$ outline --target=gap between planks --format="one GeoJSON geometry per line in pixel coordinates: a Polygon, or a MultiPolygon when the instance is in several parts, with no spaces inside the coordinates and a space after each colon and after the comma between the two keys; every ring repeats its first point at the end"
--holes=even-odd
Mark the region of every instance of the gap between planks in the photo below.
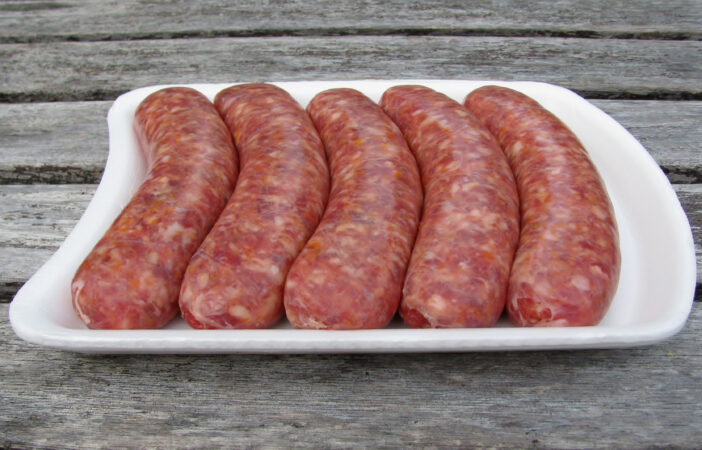
{"type": "Polygon", "coordinates": [[[309,28],[279,29],[273,28],[249,29],[198,30],[120,33],[116,32],[104,33],[83,33],[54,35],[50,34],[39,34],[27,36],[0,36],[0,44],[29,44],[34,43],[127,41],[230,37],[235,38],[298,37],[382,36],[452,36],[475,37],[541,37],[587,39],[651,40],[702,41],[702,33],[667,31],[645,31],[577,29],[571,30],[554,28],[550,29],[506,28],[449,28],[427,27],[370,27],[362,28],[340,27],[327,27],[325,28],[309,28]]]}

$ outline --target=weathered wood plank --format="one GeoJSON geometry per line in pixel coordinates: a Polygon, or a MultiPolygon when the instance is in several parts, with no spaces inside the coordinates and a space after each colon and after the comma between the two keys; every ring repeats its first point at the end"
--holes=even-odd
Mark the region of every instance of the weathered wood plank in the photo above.
{"type": "Polygon", "coordinates": [[[702,34],[702,7],[699,2],[687,0],[635,2],[594,0],[537,0],[526,4],[520,1],[476,1],[457,3],[450,0],[438,0],[418,2],[391,1],[337,2],[328,0],[273,2],[257,2],[210,0],[194,3],[181,0],[176,2],[106,1],[85,1],[40,2],[16,1],[0,4],[0,42],[27,42],[45,40],[93,40],[195,36],[307,34],[472,33],[507,35],[538,35],[622,37],[659,37],[679,39],[699,39],[702,34]]]}
{"type": "Polygon", "coordinates": [[[688,41],[527,38],[418,36],[347,36],[343,37],[298,37],[179,39],[109,42],[71,42],[0,45],[0,80],[0,102],[114,99],[119,94],[136,87],[165,83],[220,82],[238,81],[369,78],[447,78],[529,80],[549,82],[565,86],[591,98],[652,98],[687,99],[702,98],[702,42],[688,41]]]}
{"type": "Polygon", "coordinates": [[[95,191],[96,185],[50,185],[10,186],[0,186],[0,251],[3,256],[3,262],[0,267],[0,302],[10,301],[20,287],[54,252],[73,228],[85,210],[95,191]]]}
{"type": "MultiPolygon", "coordinates": [[[[98,183],[106,160],[108,145],[108,133],[105,117],[111,102],[76,102],[0,104],[0,184],[28,184],[33,183],[58,184],[98,183]]],[[[702,115],[702,101],[659,101],[591,100],[594,104],[612,116],[631,132],[648,150],[674,183],[702,183],[702,158],[699,152],[699,144],[702,140],[702,129],[699,125],[699,119],[702,115]]]]}
{"type": "Polygon", "coordinates": [[[0,104],[0,183],[6,184],[29,183],[55,184],[60,183],[99,183],[106,160],[108,148],[108,134],[106,115],[112,102],[63,102],[59,103],[14,104],[0,104]]]}
{"type": "Polygon", "coordinates": [[[85,447],[129,448],[256,447],[287,448],[292,446],[331,447],[511,447],[587,448],[698,447],[702,429],[699,406],[702,401],[702,334],[702,304],[696,304],[685,328],[678,335],[658,345],[631,349],[531,352],[435,354],[335,355],[90,356],[46,349],[23,342],[13,334],[7,321],[7,305],[0,305],[0,379],[4,380],[0,401],[0,442],[7,447],[85,447]]]}
{"type": "Polygon", "coordinates": [[[33,186],[12,185],[0,187],[0,219],[3,236],[0,240],[0,245],[17,248],[25,248],[54,250],[66,237],[86,208],[95,191],[96,185],[41,185],[33,186]]]}
{"type": "MultiPolygon", "coordinates": [[[[0,266],[0,302],[10,301],[18,289],[50,256],[63,241],[83,213],[95,190],[95,185],[0,185],[0,250],[5,257],[6,263],[0,266]]],[[[674,185],[676,191],[690,222],[693,233],[697,258],[697,278],[702,283],[702,183],[692,185],[674,185]]],[[[697,290],[696,299],[702,298],[702,286],[697,290]]]]}
{"type": "Polygon", "coordinates": [[[697,286],[695,294],[695,301],[702,300],[702,184],[695,184],[693,185],[674,185],[675,191],[688,218],[693,236],[697,265],[697,286]]]}
{"type": "Polygon", "coordinates": [[[702,116],[702,102],[692,101],[681,102],[671,101],[632,101],[592,100],[591,102],[606,112],[626,128],[649,152],[667,175],[672,183],[702,183],[702,156],[700,152],[700,142],[702,142],[702,128],[699,121],[702,116]]]}

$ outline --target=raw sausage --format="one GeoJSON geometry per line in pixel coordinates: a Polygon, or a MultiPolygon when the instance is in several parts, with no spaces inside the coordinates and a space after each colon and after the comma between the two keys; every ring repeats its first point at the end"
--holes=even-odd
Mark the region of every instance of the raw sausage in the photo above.
{"type": "Polygon", "coordinates": [[[237,174],[237,158],[229,131],[210,101],[197,91],[187,88],[168,88],[153,93],[140,104],[135,113],[134,126],[149,167],[146,178],[123,211],[77,270],[71,286],[74,309],[89,328],[108,329],[161,328],[177,314],[180,283],[189,260],[207,234],[232,192],[237,174]]]}
{"type": "Polygon", "coordinates": [[[495,86],[486,86],[469,93],[465,103],[499,140],[514,172],[521,201],[521,236],[510,279],[507,308],[511,321],[517,326],[585,326],[599,323],[610,305],[618,283],[620,264],[617,229],[612,205],[602,182],[585,149],[574,134],[556,117],[531,98],[513,90],[495,86]]]}
{"type": "Polygon", "coordinates": [[[395,314],[400,300],[402,283],[420,216],[422,197],[421,184],[416,163],[399,130],[377,105],[358,91],[347,89],[333,89],[319,94],[309,103],[308,111],[325,145],[331,172],[331,189],[328,205],[319,226],[291,268],[285,286],[285,309],[289,321],[297,328],[347,329],[378,328],[386,326],[395,314]]]}
{"type": "Polygon", "coordinates": [[[510,269],[519,236],[519,204],[514,178],[505,157],[496,140],[465,107],[444,95],[422,86],[397,86],[387,90],[382,97],[381,106],[401,129],[418,161],[425,193],[422,219],[405,281],[400,313],[410,327],[488,327],[493,325],[503,312],[510,269]]]}
{"type": "Polygon", "coordinates": [[[329,175],[322,143],[308,115],[288,93],[272,84],[244,84],[225,89],[216,96],[215,104],[231,131],[240,157],[241,170],[235,191],[218,221],[193,258],[187,270],[181,290],[180,303],[183,316],[190,325],[196,328],[266,328],[278,321],[283,314],[283,286],[289,267],[319,222],[328,196],[329,175]]]}

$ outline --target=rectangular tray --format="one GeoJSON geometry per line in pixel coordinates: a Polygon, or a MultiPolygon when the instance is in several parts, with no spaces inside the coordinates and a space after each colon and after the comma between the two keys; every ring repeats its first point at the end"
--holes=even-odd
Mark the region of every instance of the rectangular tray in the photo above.
{"type": "MultiPolygon", "coordinates": [[[[696,280],[696,260],[691,229],[675,193],[664,174],[642,145],[612,118],[576,94],[564,88],[544,83],[452,80],[364,80],[356,81],[273,82],[287,91],[304,107],[317,92],[336,87],[356,88],[377,102],[388,87],[400,84],[421,84],[442,92],[460,102],[475,88],[488,84],[497,84],[521,91],[535,99],[565,122],[582,141],[603,178],[613,203],[621,237],[622,269],[617,293],[605,318],[598,326],[563,328],[515,328],[504,318],[492,329],[408,329],[397,319],[386,329],[344,331],[296,330],[283,320],[276,328],[265,330],[193,330],[179,317],[161,330],[88,330],[78,318],[71,306],[70,283],[77,268],[129,200],[145,175],[146,168],[131,127],[135,108],[149,94],[165,86],[151,86],[130,91],[116,99],[108,114],[109,153],[103,177],[93,199],[78,223],[57,251],[18,292],[10,306],[10,320],[17,335],[30,342],[66,350],[99,353],[263,353],[426,352],[602,348],[638,346],[660,341],[677,333],[687,320],[692,304],[696,280]]],[[[231,84],[189,84],[212,100],[216,93],[231,84]]]]}

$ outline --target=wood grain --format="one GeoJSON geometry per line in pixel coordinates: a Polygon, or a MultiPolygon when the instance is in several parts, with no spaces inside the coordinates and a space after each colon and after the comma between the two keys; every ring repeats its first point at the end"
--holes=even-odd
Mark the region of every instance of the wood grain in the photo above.
{"type": "Polygon", "coordinates": [[[53,40],[114,40],[193,36],[301,35],[417,33],[484,34],[507,36],[522,35],[645,38],[698,39],[701,35],[702,7],[699,2],[689,0],[633,2],[622,0],[613,1],[593,0],[535,0],[526,4],[522,1],[470,1],[434,0],[413,4],[399,0],[383,0],[341,2],[326,0],[270,2],[207,0],[194,3],[182,0],[172,2],[110,1],[91,0],[82,2],[65,0],[60,2],[16,1],[0,4],[0,42],[31,42],[53,40]]]}
{"type": "Polygon", "coordinates": [[[275,37],[141,40],[114,42],[62,42],[0,45],[0,58],[4,63],[0,68],[0,102],[100,100],[109,100],[126,91],[146,85],[174,83],[367,78],[429,78],[526,80],[550,82],[572,89],[587,97],[598,98],[702,99],[702,42],[690,41],[423,36],[346,36],[342,37],[275,37]]]}
{"type": "Polygon", "coordinates": [[[332,355],[93,356],[62,352],[25,343],[14,335],[7,321],[7,305],[0,305],[0,379],[4,380],[0,400],[0,440],[5,447],[136,448],[251,447],[284,448],[301,446],[320,447],[510,447],[588,448],[697,447],[702,430],[698,406],[702,401],[702,339],[698,330],[702,324],[702,304],[695,304],[687,325],[678,335],[658,345],[628,349],[528,352],[432,354],[332,355]]]}
{"type": "Polygon", "coordinates": [[[73,228],[87,206],[95,191],[96,185],[23,185],[17,186],[5,185],[0,187],[0,252],[2,256],[0,267],[0,302],[9,302],[20,287],[54,252],[73,228]]]}
{"type": "MultiPolygon", "coordinates": [[[[34,183],[57,184],[99,183],[106,160],[108,147],[108,132],[105,118],[111,102],[97,101],[93,102],[76,102],[0,104],[0,184],[29,184],[34,183]]],[[[626,128],[641,142],[667,174],[672,183],[702,183],[702,159],[699,155],[699,144],[702,140],[702,129],[699,125],[699,119],[702,115],[702,101],[658,101],[592,100],[594,104],[609,114],[626,128]]]]}
{"type": "Polygon", "coordinates": [[[106,115],[112,102],[66,102],[61,103],[11,104],[0,104],[0,183],[6,184],[29,183],[57,184],[76,183],[98,183],[106,162],[108,147],[108,134],[106,115]]]}
{"type": "Polygon", "coordinates": [[[699,125],[702,114],[702,102],[694,101],[679,102],[671,101],[627,101],[593,100],[591,102],[606,112],[627,129],[649,152],[667,175],[671,183],[702,183],[702,158],[699,150],[702,139],[702,129],[699,125]]]}

